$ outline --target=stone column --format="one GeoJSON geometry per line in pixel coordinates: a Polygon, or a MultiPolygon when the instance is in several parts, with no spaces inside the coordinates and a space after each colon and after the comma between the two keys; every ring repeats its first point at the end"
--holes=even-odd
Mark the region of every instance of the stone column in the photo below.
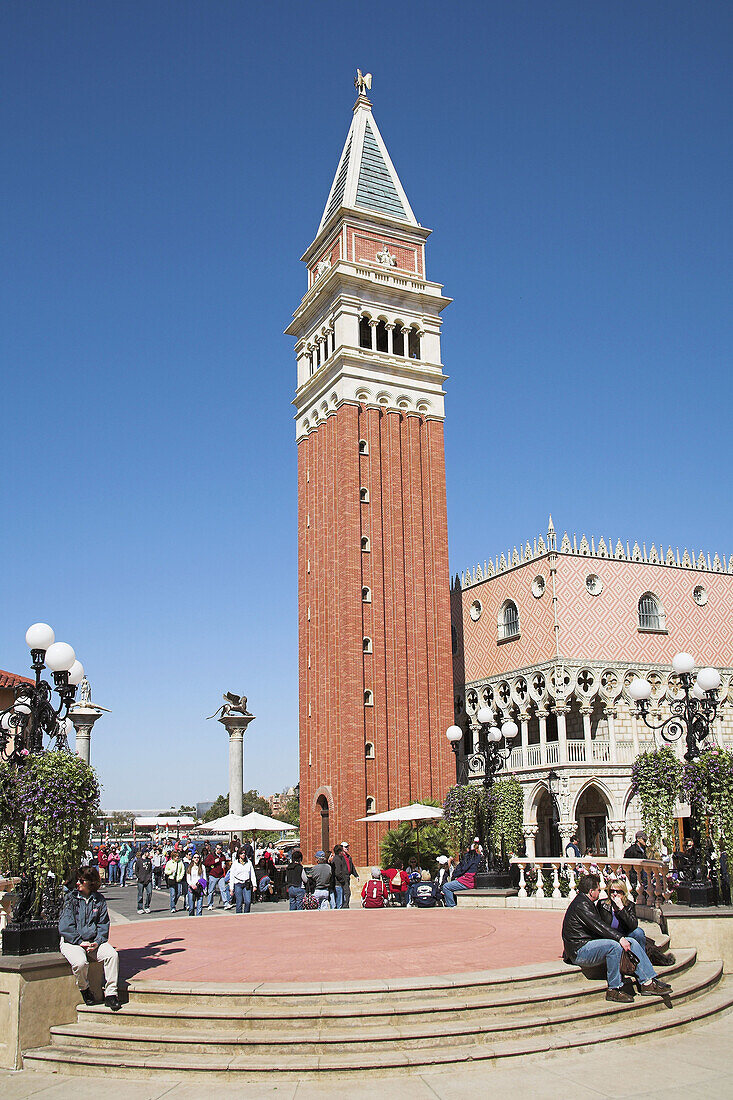
{"type": "Polygon", "coordinates": [[[219,720],[226,727],[229,737],[229,812],[241,816],[243,811],[243,737],[248,726],[255,716],[231,713],[223,715],[219,720]]]}
{"type": "Polygon", "coordinates": [[[625,822],[620,820],[608,820],[607,827],[611,837],[611,854],[614,859],[623,859],[625,830],[626,829],[625,822]]]}
{"type": "Polygon", "coordinates": [[[540,757],[542,765],[547,765],[547,746],[546,727],[547,711],[539,709],[538,713],[539,733],[540,753],[540,757]]]}
{"type": "Polygon", "coordinates": [[[567,743],[566,718],[569,708],[564,705],[555,705],[555,711],[557,719],[559,764],[564,764],[568,762],[567,743]]]}
{"type": "Polygon", "coordinates": [[[524,838],[527,858],[533,860],[536,858],[536,839],[539,829],[538,825],[534,824],[525,824],[522,829],[524,838]]]}
{"type": "Polygon", "coordinates": [[[90,737],[93,726],[102,713],[102,709],[91,705],[72,706],[69,712],[69,718],[74,726],[75,734],[75,753],[88,764],[90,763],[90,737]]]}
{"type": "Polygon", "coordinates": [[[529,764],[528,755],[528,726],[529,716],[523,711],[520,715],[521,741],[522,751],[522,767],[526,768],[529,764]]]}
{"type": "Polygon", "coordinates": [[[386,323],[385,327],[387,331],[388,337],[388,346],[387,350],[390,355],[394,355],[393,346],[393,332],[395,328],[395,323],[386,323]]]}
{"type": "Polygon", "coordinates": [[[581,710],[584,733],[584,741],[585,763],[593,763],[592,750],[591,723],[591,707],[587,705],[582,705],[581,710]]]}
{"type": "Polygon", "coordinates": [[[577,823],[570,821],[572,822],[560,822],[558,825],[558,830],[560,834],[562,846],[562,850],[561,854],[564,859],[566,847],[573,836],[577,834],[577,823]]]}
{"type": "Polygon", "coordinates": [[[616,730],[615,725],[616,711],[610,707],[606,710],[608,722],[609,736],[610,762],[615,765],[618,761],[618,757],[616,739],[616,730]]]}

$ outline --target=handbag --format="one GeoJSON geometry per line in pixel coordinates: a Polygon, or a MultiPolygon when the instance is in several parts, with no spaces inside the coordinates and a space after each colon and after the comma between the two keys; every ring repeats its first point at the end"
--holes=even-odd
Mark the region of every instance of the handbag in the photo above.
{"type": "Polygon", "coordinates": [[[302,904],[302,910],[315,910],[319,909],[319,903],[313,894],[307,893],[303,899],[302,904]]]}
{"type": "Polygon", "coordinates": [[[402,881],[401,872],[398,871],[391,879],[390,883],[393,888],[397,890],[401,890],[402,886],[402,881]]]}
{"type": "Polygon", "coordinates": [[[620,972],[622,976],[631,976],[635,974],[637,966],[637,958],[631,951],[624,949],[622,953],[620,964],[620,972]]]}

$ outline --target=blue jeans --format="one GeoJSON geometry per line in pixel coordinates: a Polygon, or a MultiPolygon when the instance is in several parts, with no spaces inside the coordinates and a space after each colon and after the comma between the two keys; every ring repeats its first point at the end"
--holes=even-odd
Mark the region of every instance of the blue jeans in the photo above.
{"type": "Polygon", "coordinates": [[[213,900],[217,887],[224,905],[230,904],[230,896],[228,887],[223,877],[218,878],[210,877],[208,881],[207,900],[207,905],[213,908],[213,900]]]}
{"type": "Polygon", "coordinates": [[[170,908],[171,912],[175,911],[179,896],[184,896],[185,884],[177,882],[169,886],[170,908]]]}
{"type": "Polygon", "coordinates": [[[126,885],[127,878],[128,874],[128,868],[130,868],[129,861],[124,863],[120,863],[120,882],[122,886],[126,885]]]}
{"type": "Polygon", "coordinates": [[[195,909],[195,915],[202,915],[203,897],[203,889],[194,892],[189,886],[187,894],[188,909],[190,915],[194,915],[194,907],[195,909]]]}
{"type": "MultiPolygon", "coordinates": [[[[580,966],[593,966],[605,961],[609,988],[617,989],[622,987],[623,982],[620,970],[620,963],[623,949],[615,939],[595,939],[582,946],[576,954],[575,963],[580,966]]],[[[637,958],[636,980],[641,983],[646,983],[657,976],[649,960],[644,947],[645,939],[643,931],[637,929],[627,935],[632,952],[637,958]]]]}
{"type": "Polygon", "coordinates": [[[145,907],[146,908],[150,909],[152,894],[152,881],[145,884],[138,882],[138,900],[137,905],[138,909],[143,908],[143,902],[145,907]]]}
{"type": "Polygon", "coordinates": [[[245,913],[250,913],[252,893],[250,885],[241,883],[234,883],[234,890],[236,909],[236,913],[241,913],[243,908],[245,913]]]}
{"type": "Polygon", "coordinates": [[[330,897],[330,907],[333,909],[339,909],[342,907],[343,897],[343,886],[335,883],[334,892],[330,897]]]}
{"type": "Polygon", "coordinates": [[[446,907],[456,907],[455,893],[467,890],[467,886],[457,880],[453,880],[445,883],[442,888],[446,907]]]}
{"type": "Polygon", "coordinates": [[[289,908],[290,911],[296,911],[302,909],[306,891],[304,887],[288,886],[289,908]]]}

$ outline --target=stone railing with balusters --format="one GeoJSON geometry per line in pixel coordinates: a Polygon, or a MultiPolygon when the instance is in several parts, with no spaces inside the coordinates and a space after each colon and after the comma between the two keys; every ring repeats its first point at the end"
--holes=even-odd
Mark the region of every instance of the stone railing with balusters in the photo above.
{"type": "Polygon", "coordinates": [[[510,862],[519,869],[519,886],[517,901],[528,906],[554,908],[564,907],[577,895],[577,878],[586,873],[598,874],[601,881],[601,898],[606,897],[608,883],[613,879],[622,879],[626,884],[630,898],[634,901],[640,916],[655,919],[664,904],[669,900],[670,892],[667,885],[665,865],[658,861],[635,859],[616,859],[604,856],[571,859],[556,857],[513,857],[510,862]],[[564,896],[561,887],[560,875],[564,868],[567,874],[568,893],[564,896]],[[551,878],[551,886],[547,889],[544,872],[551,878]],[[632,885],[630,871],[635,873],[636,885],[632,885]]]}

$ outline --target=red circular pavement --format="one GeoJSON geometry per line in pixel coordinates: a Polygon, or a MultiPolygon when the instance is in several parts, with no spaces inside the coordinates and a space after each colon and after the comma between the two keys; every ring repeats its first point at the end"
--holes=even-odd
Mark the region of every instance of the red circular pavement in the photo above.
{"type": "Polygon", "coordinates": [[[222,916],[216,919],[198,918],[145,921],[113,926],[110,939],[120,952],[122,977],[139,979],[206,982],[307,982],[424,977],[558,961],[561,954],[561,912],[543,911],[470,909],[442,909],[426,910],[410,909],[279,912],[222,916]]]}

